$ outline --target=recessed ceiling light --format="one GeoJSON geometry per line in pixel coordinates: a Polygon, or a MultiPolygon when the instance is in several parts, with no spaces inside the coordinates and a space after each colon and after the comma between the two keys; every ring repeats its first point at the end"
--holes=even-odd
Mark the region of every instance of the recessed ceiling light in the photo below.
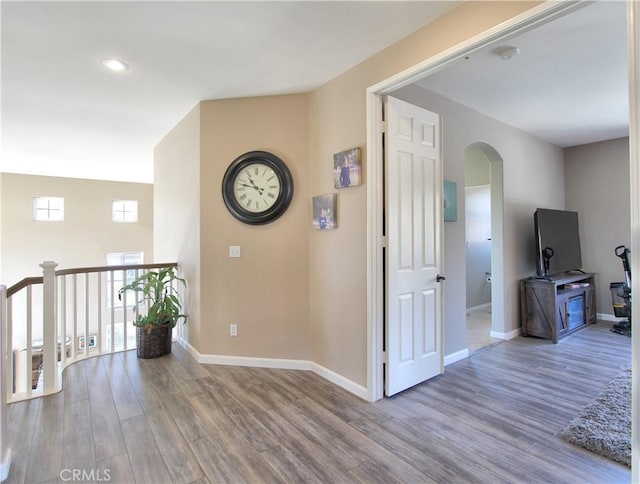
{"type": "Polygon", "coordinates": [[[117,59],[106,59],[102,61],[102,62],[104,66],[113,71],[123,71],[127,69],[128,69],[128,65],[121,61],[117,59]]]}

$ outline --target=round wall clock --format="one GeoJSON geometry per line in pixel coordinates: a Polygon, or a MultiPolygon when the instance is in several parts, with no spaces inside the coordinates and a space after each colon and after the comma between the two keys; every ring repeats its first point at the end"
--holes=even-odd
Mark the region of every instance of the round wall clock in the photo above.
{"type": "Polygon", "coordinates": [[[233,161],[226,170],[222,184],[222,193],[225,204],[232,215],[242,222],[253,225],[259,225],[269,223],[280,217],[287,209],[292,199],[293,193],[293,179],[289,170],[283,161],[273,154],[262,151],[254,151],[243,154],[233,161]]]}

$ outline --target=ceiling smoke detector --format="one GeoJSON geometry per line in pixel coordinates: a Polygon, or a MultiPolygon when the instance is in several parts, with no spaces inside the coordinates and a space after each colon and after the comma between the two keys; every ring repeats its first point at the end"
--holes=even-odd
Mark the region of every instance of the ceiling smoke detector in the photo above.
{"type": "Polygon", "coordinates": [[[519,56],[521,50],[517,47],[512,47],[508,46],[510,47],[506,47],[499,49],[497,53],[503,61],[507,61],[519,56]]]}

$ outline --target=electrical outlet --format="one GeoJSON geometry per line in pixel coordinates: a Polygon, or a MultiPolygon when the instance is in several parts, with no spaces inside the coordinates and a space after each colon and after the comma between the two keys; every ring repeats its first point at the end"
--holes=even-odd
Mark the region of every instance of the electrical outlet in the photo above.
{"type": "Polygon", "coordinates": [[[237,324],[230,324],[230,336],[237,336],[237,324]]]}
{"type": "Polygon", "coordinates": [[[241,256],[240,247],[240,246],[235,245],[233,246],[229,246],[228,251],[229,249],[229,257],[232,258],[238,258],[241,256]]]}

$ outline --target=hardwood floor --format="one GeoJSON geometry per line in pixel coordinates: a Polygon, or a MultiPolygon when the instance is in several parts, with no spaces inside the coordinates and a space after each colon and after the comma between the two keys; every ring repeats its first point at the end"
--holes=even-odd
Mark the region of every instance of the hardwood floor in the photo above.
{"type": "Polygon", "coordinates": [[[600,324],[586,328],[555,345],[545,340],[518,338],[480,351],[467,359],[448,366],[444,374],[393,397],[372,404],[364,402],[310,372],[199,365],[175,344],[173,355],[154,360],[138,360],[134,351],[89,359],[67,368],[63,393],[9,406],[9,432],[14,457],[8,483],[72,482],[74,468],[84,478],[81,482],[142,483],[310,482],[451,483],[541,482],[552,483],[614,483],[631,481],[629,469],[564,442],[555,436],[623,367],[630,365],[630,338],[608,332],[608,326],[600,324]]]}

